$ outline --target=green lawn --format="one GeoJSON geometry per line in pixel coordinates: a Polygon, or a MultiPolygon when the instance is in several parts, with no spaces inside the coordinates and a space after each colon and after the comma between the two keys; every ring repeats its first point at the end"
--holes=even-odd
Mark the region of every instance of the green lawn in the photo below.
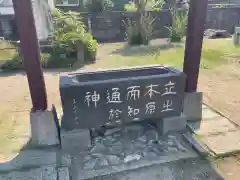
{"type": "Polygon", "coordinates": [[[0,67],[5,61],[10,60],[14,57],[15,57],[17,53],[16,48],[17,47],[15,47],[10,43],[9,43],[6,41],[0,40],[0,67]]]}
{"type": "MultiPolygon", "coordinates": [[[[117,43],[115,44],[105,44],[103,48],[108,53],[100,52],[100,59],[97,63],[89,66],[96,68],[113,68],[125,66],[134,66],[154,64],[165,64],[169,66],[177,67],[181,67],[183,65],[184,55],[184,43],[174,44],[165,44],[155,45],[136,47],[130,47],[126,45],[117,43]]],[[[235,47],[232,43],[232,39],[221,39],[219,40],[205,40],[203,44],[202,56],[201,63],[201,68],[205,69],[209,69],[217,66],[223,64],[233,62],[236,57],[240,57],[240,47],[235,47]]]]}
{"type": "MultiPolygon", "coordinates": [[[[166,43],[155,43],[154,45],[135,47],[130,47],[123,43],[118,43],[104,44],[104,48],[99,48],[100,54],[100,60],[95,64],[88,66],[94,68],[112,68],[126,66],[137,66],[153,64],[165,64],[169,66],[177,67],[181,67],[183,63],[184,55],[184,43],[178,43],[170,44],[166,43]],[[100,50],[104,49],[103,52],[100,50]]],[[[202,53],[201,68],[204,69],[209,69],[221,64],[235,62],[236,57],[240,57],[240,47],[235,47],[232,42],[232,39],[221,39],[217,40],[204,40],[202,53]]],[[[4,41],[0,42],[0,64],[7,60],[11,60],[16,54],[16,50],[13,45],[4,41]]]]}

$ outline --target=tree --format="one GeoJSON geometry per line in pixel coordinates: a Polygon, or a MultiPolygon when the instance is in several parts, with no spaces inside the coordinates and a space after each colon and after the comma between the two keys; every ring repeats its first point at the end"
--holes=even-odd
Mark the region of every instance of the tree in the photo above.
{"type": "Polygon", "coordinates": [[[132,44],[148,44],[150,37],[153,33],[154,28],[153,27],[155,19],[151,17],[150,13],[146,12],[147,11],[160,11],[164,3],[164,0],[136,0],[133,2],[131,2],[125,6],[125,9],[134,12],[136,12],[136,19],[135,23],[131,22],[128,22],[127,26],[128,39],[131,45],[132,44]],[[129,37],[129,33],[131,36],[133,37],[129,37]]]}
{"type": "Polygon", "coordinates": [[[136,1],[132,1],[127,4],[125,4],[125,7],[124,7],[126,11],[136,12],[139,11],[160,11],[162,7],[165,3],[165,0],[134,0],[136,1]]]}
{"type": "MultiPolygon", "coordinates": [[[[58,9],[53,10],[54,29],[53,42],[55,51],[63,51],[68,54],[69,53],[75,49],[75,43],[74,41],[70,41],[71,37],[75,37],[76,38],[75,34],[77,34],[77,37],[81,39],[86,31],[85,30],[85,26],[81,19],[81,18],[78,13],[73,12],[69,11],[70,12],[64,12],[58,9]]],[[[56,53],[60,53],[62,52],[58,52],[56,53]]]]}
{"type": "Polygon", "coordinates": [[[154,33],[154,25],[155,19],[151,17],[150,13],[146,12],[149,11],[160,11],[165,3],[167,3],[171,12],[172,18],[172,26],[167,28],[169,32],[169,36],[171,41],[181,41],[185,34],[185,27],[187,19],[188,1],[189,0],[135,0],[125,5],[125,10],[132,12],[136,12],[136,22],[134,23],[128,20],[127,27],[128,40],[129,44],[133,45],[136,44],[148,44],[150,38],[154,33]]]}
{"type": "Polygon", "coordinates": [[[85,28],[85,25],[82,20],[79,13],[68,11],[70,12],[66,12],[56,9],[55,9],[53,13],[54,27],[53,43],[54,47],[54,53],[59,54],[63,54],[70,55],[75,54],[79,51],[79,47],[83,47],[82,48],[84,52],[84,59],[88,61],[92,61],[95,60],[98,45],[97,41],[93,39],[92,35],[87,32],[85,28]]]}
{"type": "Polygon", "coordinates": [[[114,6],[114,2],[113,4],[112,0],[88,0],[84,2],[84,6],[86,6],[89,11],[92,12],[100,12],[112,9],[114,6]]]}

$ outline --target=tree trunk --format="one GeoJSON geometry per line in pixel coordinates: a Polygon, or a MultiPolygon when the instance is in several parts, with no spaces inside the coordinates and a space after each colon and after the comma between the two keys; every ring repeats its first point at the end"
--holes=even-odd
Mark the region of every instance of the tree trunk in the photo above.
{"type": "Polygon", "coordinates": [[[146,39],[145,38],[145,33],[141,23],[141,18],[145,10],[145,5],[146,7],[147,0],[137,0],[136,6],[137,4],[136,21],[136,25],[139,33],[142,39],[142,43],[146,44],[145,43],[146,39]]]}
{"type": "Polygon", "coordinates": [[[82,42],[78,42],[76,43],[77,53],[77,60],[82,66],[85,62],[84,57],[84,47],[82,42]]]}

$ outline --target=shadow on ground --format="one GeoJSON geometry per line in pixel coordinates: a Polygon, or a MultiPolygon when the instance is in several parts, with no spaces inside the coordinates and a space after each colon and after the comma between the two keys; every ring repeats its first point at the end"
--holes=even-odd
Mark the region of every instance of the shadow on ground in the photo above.
{"type": "Polygon", "coordinates": [[[167,44],[154,45],[142,46],[129,46],[127,45],[123,47],[125,48],[116,49],[116,50],[111,52],[111,54],[119,54],[123,56],[142,56],[151,54],[153,55],[160,51],[165,50],[176,48],[179,48],[184,46],[181,44],[173,44],[169,43],[167,44]]]}
{"type": "MultiPolygon", "coordinates": [[[[56,75],[62,73],[71,73],[75,71],[84,69],[86,65],[89,65],[87,64],[85,65],[76,65],[76,66],[72,68],[68,68],[52,69],[43,69],[43,73],[56,74],[56,75]]],[[[20,76],[26,76],[26,73],[22,70],[18,70],[14,71],[0,71],[0,78],[3,77],[20,76]]]]}

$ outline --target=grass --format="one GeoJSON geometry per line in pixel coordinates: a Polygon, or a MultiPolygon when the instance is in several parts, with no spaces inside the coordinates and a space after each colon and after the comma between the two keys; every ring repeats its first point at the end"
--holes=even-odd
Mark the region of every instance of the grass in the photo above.
{"type": "Polygon", "coordinates": [[[17,53],[16,48],[14,45],[6,41],[0,40],[0,61],[2,61],[11,60],[16,54],[17,53]]]}
{"type": "Polygon", "coordinates": [[[13,113],[7,112],[4,112],[0,113],[0,142],[1,146],[0,151],[0,163],[1,161],[1,154],[5,154],[7,156],[11,156],[12,153],[17,153],[21,148],[23,146],[27,143],[29,139],[30,129],[30,125],[28,119],[22,117],[25,117],[24,113],[14,113],[14,115],[11,114],[13,113]]]}
{"type": "Polygon", "coordinates": [[[11,60],[16,54],[16,50],[14,49],[0,49],[0,61],[4,61],[11,60]]]}
{"type": "MultiPolygon", "coordinates": [[[[109,51],[109,53],[104,55],[104,61],[100,61],[95,64],[89,66],[95,68],[112,68],[126,66],[137,66],[153,64],[166,64],[170,66],[177,67],[182,67],[183,62],[184,58],[184,43],[165,44],[134,47],[130,47],[125,44],[115,43],[117,44],[104,44],[104,51],[109,51]]],[[[210,69],[218,65],[225,64],[225,63],[234,62],[234,57],[240,56],[240,48],[234,46],[231,39],[220,39],[218,40],[205,40],[203,44],[201,64],[201,69],[210,69]]],[[[0,63],[10,60],[16,55],[16,51],[15,47],[11,44],[5,41],[0,41],[0,63]]]]}
{"type": "MultiPolygon", "coordinates": [[[[177,67],[182,67],[184,58],[184,44],[165,45],[155,46],[129,47],[125,45],[118,45],[120,44],[110,45],[106,44],[104,49],[108,49],[109,53],[104,55],[104,60],[98,62],[98,63],[91,65],[91,67],[96,68],[112,68],[126,66],[136,66],[154,64],[166,64],[170,66],[177,67]],[[117,47],[117,52],[115,50],[117,47]]],[[[232,57],[240,56],[240,48],[233,45],[231,39],[221,39],[219,40],[205,40],[203,44],[201,64],[201,69],[210,69],[223,64],[229,63],[232,57]]]]}

